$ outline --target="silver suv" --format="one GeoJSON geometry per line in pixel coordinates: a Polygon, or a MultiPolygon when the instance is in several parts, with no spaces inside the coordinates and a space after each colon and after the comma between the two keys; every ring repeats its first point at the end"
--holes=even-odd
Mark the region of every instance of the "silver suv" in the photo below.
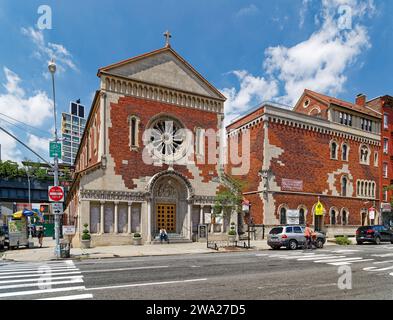
{"type": "MultiPolygon", "coordinates": [[[[304,235],[305,226],[291,226],[284,226],[274,227],[269,233],[267,242],[270,247],[275,250],[279,249],[283,246],[291,250],[295,250],[299,247],[304,247],[306,243],[306,239],[304,235]]],[[[326,241],[326,236],[322,233],[316,231],[316,239],[314,239],[313,244],[316,248],[323,248],[326,241]]]]}

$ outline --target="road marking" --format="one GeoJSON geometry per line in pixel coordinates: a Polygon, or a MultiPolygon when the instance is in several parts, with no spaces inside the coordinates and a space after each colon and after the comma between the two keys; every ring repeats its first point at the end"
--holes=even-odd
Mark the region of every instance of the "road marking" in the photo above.
{"type": "Polygon", "coordinates": [[[347,265],[351,265],[353,263],[359,263],[357,262],[361,263],[375,260],[373,259],[363,259],[365,260],[360,260],[345,262],[329,263],[327,264],[336,266],[347,265]]]}
{"type": "Polygon", "coordinates": [[[191,268],[200,268],[202,266],[192,265],[191,268]]]}
{"type": "Polygon", "coordinates": [[[354,261],[359,260],[363,260],[363,258],[361,257],[353,257],[351,258],[345,258],[335,259],[327,260],[313,261],[316,263],[331,263],[347,261],[348,262],[352,260],[354,261]]]}
{"type": "Polygon", "coordinates": [[[393,256],[393,253],[389,253],[385,254],[374,254],[370,256],[381,257],[389,257],[393,256]]]}
{"type": "MultiPolygon", "coordinates": [[[[40,274],[33,274],[35,275],[29,274],[24,274],[22,275],[13,275],[12,278],[26,278],[37,277],[41,277],[44,275],[40,274]]],[[[79,270],[77,271],[65,272],[60,272],[52,273],[50,274],[54,276],[61,275],[80,274],[81,274],[81,271],[79,270]]],[[[11,277],[9,276],[0,276],[0,279],[8,279],[11,277]]]]}
{"type": "Polygon", "coordinates": [[[132,287],[146,286],[159,285],[173,284],[184,283],[198,282],[205,281],[208,279],[206,278],[202,278],[200,279],[196,279],[182,280],[172,281],[154,282],[148,283],[130,284],[114,286],[97,287],[93,288],[87,288],[84,290],[99,290],[114,289],[132,287]]]}
{"type": "Polygon", "coordinates": [[[379,264],[392,263],[393,261],[393,260],[390,260],[386,261],[375,262],[372,264],[379,264]]]}
{"type": "Polygon", "coordinates": [[[261,256],[267,256],[270,254],[255,254],[255,256],[258,256],[256,257],[261,256]]]}
{"type": "MultiPolygon", "coordinates": [[[[44,280],[42,279],[35,279],[41,281],[41,285],[44,286],[49,286],[47,287],[54,285],[64,284],[79,283],[83,283],[83,279],[81,278],[77,279],[74,279],[66,281],[52,281],[44,282],[44,280]]],[[[32,287],[37,287],[40,285],[37,281],[36,283],[28,283],[16,284],[12,285],[0,286],[0,290],[9,289],[19,288],[32,287]]],[[[51,280],[53,279],[48,279],[51,280]]]]}
{"type": "Polygon", "coordinates": [[[75,268],[68,268],[67,266],[67,269],[62,268],[58,269],[51,269],[51,268],[39,270],[25,271],[6,272],[0,272],[0,275],[10,275],[8,276],[22,274],[30,273],[28,274],[36,273],[40,274],[47,273],[61,272],[69,270],[70,271],[76,271],[79,269],[75,268]]]}
{"type": "Polygon", "coordinates": [[[53,269],[49,266],[45,265],[40,266],[35,268],[27,268],[21,269],[23,268],[15,269],[0,269],[0,274],[6,274],[9,272],[19,273],[37,271],[38,271],[38,269],[44,270],[42,269],[46,268],[49,270],[76,270],[76,267],[68,267],[70,266],[64,267],[57,267],[53,269]]]}
{"type": "Polygon", "coordinates": [[[384,271],[393,269],[393,266],[389,266],[391,267],[381,268],[379,269],[375,267],[371,267],[363,268],[364,271],[374,271],[372,272],[380,271],[384,271]]]}
{"type": "Polygon", "coordinates": [[[361,250],[342,249],[340,250],[331,251],[334,253],[349,253],[358,252],[361,250]]]}
{"type": "Polygon", "coordinates": [[[93,295],[91,294],[80,294],[80,295],[62,296],[58,297],[54,297],[41,299],[36,299],[39,300],[76,300],[89,299],[93,298],[93,295]]]}
{"type": "Polygon", "coordinates": [[[26,291],[10,292],[4,293],[0,293],[0,298],[5,297],[10,297],[28,295],[33,295],[50,293],[66,291],[81,291],[86,289],[85,286],[76,286],[72,287],[67,287],[50,289],[32,290],[26,291]]]}
{"type": "Polygon", "coordinates": [[[346,256],[329,255],[323,256],[324,255],[319,255],[321,256],[318,256],[302,258],[297,259],[297,261],[310,261],[322,259],[330,259],[345,258],[346,256]]]}
{"type": "Polygon", "coordinates": [[[135,267],[125,268],[111,269],[107,269],[89,270],[80,270],[84,273],[99,273],[103,272],[122,271],[137,270],[152,269],[169,268],[169,266],[148,266],[146,267],[135,267]]]}
{"type": "Polygon", "coordinates": [[[37,278],[31,279],[24,279],[10,280],[0,281],[0,284],[15,283],[35,282],[39,279],[43,281],[49,280],[53,280],[72,279],[79,279],[83,278],[83,275],[75,276],[70,276],[56,277],[52,277],[49,275],[45,275],[45,276],[37,278]]]}

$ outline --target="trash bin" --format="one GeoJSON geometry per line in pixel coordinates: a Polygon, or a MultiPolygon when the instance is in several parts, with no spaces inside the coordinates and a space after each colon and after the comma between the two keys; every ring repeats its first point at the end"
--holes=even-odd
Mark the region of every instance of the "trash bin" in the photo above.
{"type": "Polygon", "coordinates": [[[60,243],[60,257],[63,258],[70,258],[70,243],[60,243]]]}

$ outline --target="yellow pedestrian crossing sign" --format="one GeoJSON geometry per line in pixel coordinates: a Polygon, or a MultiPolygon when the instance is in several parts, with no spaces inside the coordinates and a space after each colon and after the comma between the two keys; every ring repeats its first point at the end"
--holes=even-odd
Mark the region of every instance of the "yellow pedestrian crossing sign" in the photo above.
{"type": "Polygon", "coordinates": [[[324,213],[324,208],[321,202],[319,200],[315,207],[315,215],[318,216],[322,216],[324,213]]]}

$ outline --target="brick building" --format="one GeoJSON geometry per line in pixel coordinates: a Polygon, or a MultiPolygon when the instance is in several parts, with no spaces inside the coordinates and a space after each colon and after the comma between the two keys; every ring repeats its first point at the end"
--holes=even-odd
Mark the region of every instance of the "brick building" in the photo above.
{"type": "MultiPolygon", "coordinates": [[[[381,139],[381,113],[362,104],[363,96],[357,98],[356,103],[350,103],[306,90],[292,111],[269,104],[265,104],[243,117],[236,120],[227,127],[229,154],[238,153],[243,163],[249,162],[249,172],[233,176],[247,182],[244,195],[251,203],[250,215],[256,224],[271,226],[287,223],[289,212],[298,214],[300,224],[309,223],[318,229],[327,231],[329,235],[336,234],[353,234],[355,226],[378,222],[380,218],[379,184],[381,139]],[[325,209],[323,216],[315,215],[315,207],[319,199],[325,209]],[[250,141],[250,153],[241,151],[249,135],[250,141]],[[377,208],[375,216],[368,216],[371,207],[377,208]]],[[[230,175],[237,166],[230,161],[226,169],[230,175]]]]}
{"type": "Polygon", "coordinates": [[[76,170],[75,180],[67,200],[67,214],[79,231],[72,241],[78,246],[84,223],[88,224],[94,245],[130,244],[133,232],[141,232],[144,242],[152,242],[157,235],[160,228],[164,227],[170,235],[179,240],[190,241],[197,230],[197,226],[204,218],[204,214],[212,212],[215,196],[220,184],[218,158],[221,140],[213,134],[209,140],[207,132],[217,132],[222,126],[224,96],[208,82],[167,44],[164,48],[99,69],[100,88],[95,95],[75,162],[76,170]],[[215,151],[209,155],[217,161],[204,160],[213,147],[215,151]]]}

